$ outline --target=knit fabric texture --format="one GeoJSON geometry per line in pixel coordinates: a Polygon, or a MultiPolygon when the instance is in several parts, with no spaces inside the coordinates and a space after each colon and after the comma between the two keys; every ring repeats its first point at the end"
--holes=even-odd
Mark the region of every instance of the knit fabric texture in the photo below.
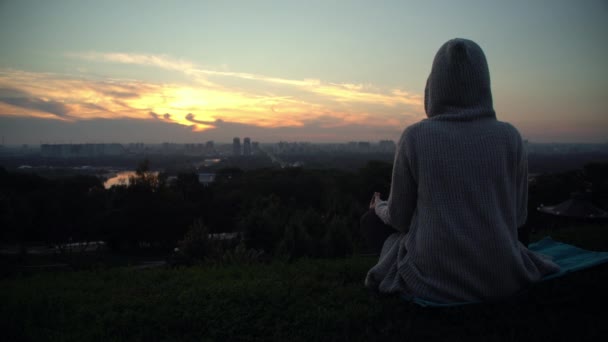
{"type": "Polygon", "coordinates": [[[559,267],[547,258],[528,249],[517,240],[517,229],[525,224],[527,215],[527,155],[520,134],[512,125],[497,120],[493,109],[488,66],[482,49],[473,41],[462,39],[453,39],[444,44],[437,52],[425,90],[425,108],[428,118],[406,128],[401,137],[396,149],[389,199],[376,204],[375,212],[380,218],[397,230],[384,243],[378,263],[367,273],[365,285],[386,293],[396,293],[442,303],[485,300],[512,294],[529,284],[538,281],[545,275],[558,271],[559,267]]]}

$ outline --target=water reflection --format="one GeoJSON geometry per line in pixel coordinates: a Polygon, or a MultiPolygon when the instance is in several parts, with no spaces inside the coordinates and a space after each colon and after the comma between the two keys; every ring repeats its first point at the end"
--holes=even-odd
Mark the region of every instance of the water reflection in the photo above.
{"type": "MultiPolygon", "coordinates": [[[[104,182],[104,186],[107,190],[113,186],[118,185],[129,185],[129,177],[135,177],[137,172],[133,171],[121,171],[114,174],[104,182]]],[[[151,172],[155,175],[158,175],[158,172],[151,172]]]]}

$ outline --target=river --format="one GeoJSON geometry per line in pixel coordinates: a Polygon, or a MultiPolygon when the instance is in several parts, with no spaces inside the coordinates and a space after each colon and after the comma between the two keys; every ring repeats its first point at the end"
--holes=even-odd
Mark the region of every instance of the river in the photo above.
{"type": "MultiPolygon", "coordinates": [[[[113,177],[107,179],[104,183],[104,188],[108,189],[115,185],[129,185],[129,177],[133,177],[137,175],[135,171],[121,171],[116,173],[115,173],[113,177]]],[[[158,175],[158,172],[153,172],[154,175],[158,175]]]]}

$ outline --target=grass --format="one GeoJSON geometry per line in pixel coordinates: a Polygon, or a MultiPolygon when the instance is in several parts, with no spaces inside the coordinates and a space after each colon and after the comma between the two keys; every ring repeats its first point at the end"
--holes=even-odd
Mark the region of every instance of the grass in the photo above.
{"type": "MultiPolygon", "coordinates": [[[[607,335],[605,307],[608,269],[605,265],[534,286],[527,295],[501,302],[441,309],[422,308],[392,296],[379,296],[371,293],[362,286],[365,273],[377,260],[368,256],[342,259],[299,260],[293,263],[275,263],[247,266],[235,265],[220,267],[208,266],[171,269],[134,270],[128,267],[72,272],[59,272],[14,276],[0,280],[0,328],[5,341],[47,340],[52,341],[170,341],[175,340],[198,341],[349,341],[400,340],[417,341],[440,340],[459,341],[582,340],[594,340],[607,335]]],[[[567,238],[561,240],[575,239],[581,247],[596,246],[600,237],[606,240],[606,227],[591,226],[559,232],[567,238]]]]}

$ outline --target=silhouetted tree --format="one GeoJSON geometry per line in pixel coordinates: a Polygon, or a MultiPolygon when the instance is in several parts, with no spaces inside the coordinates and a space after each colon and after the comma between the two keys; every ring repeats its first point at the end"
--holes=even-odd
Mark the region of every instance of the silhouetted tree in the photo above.
{"type": "Polygon", "coordinates": [[[596,205],[605,209],[608,209],[608,163],[590,163],[585,165],[584,170],[585,176],[589,183],[589,188],[592,192],[594,201],[596,205]]]}
{"type": "Polygon", "coordinates": [[[273,253],[278,243],[283,236],[285,228],[287,212],[286,212],[283,205],[277,196],[272,195],[267,197],[262,197],[256,200],[250,210],[245,213],[239,221],[239,227],[244,235],[245,242],[248,248],[263,250],[267,253],[273,253]]]}
{"type": "Polygon", "coordinates": [[[335,215],[327,225],[327,230],[323,239],[324,251],[324,256],[335,257],[349,255],[353,253],[353,241],[351,232],[349,228],[349,222],[347,218],[335,215]]]}

